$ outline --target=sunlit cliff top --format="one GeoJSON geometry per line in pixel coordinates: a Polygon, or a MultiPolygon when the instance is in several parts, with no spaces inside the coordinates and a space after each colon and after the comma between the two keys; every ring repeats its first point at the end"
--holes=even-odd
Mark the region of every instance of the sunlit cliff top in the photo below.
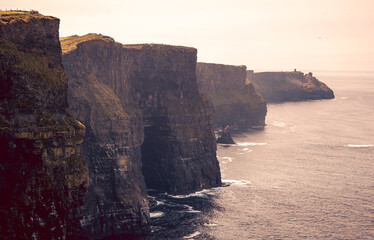
{"type": "Polygon", "coordinates": [[[90,33],[82,36],[75,35],[67,37],[62,37],[60,38],[61,44],[62,52],[65,53],[75,50],[80,43],[96,40],[101,40],[109,42],[114,42],[114,38],[113,40],[111,37],[99,34],[90,33]]]}
{"type": "Polygon", "coordinates": [[[222,64],[212,63],[198,62],[199,65],[202,66],[204,65],[212,67],[212,66],[223,67],[227,67],[231,68],[234,67],[241,68],[246,68],[244,69],[248,68],[244,65],[234,65],[222,64]]]}
{"type": "MultiPolygon", "coordinates": [[[[81,36],[75,35],[67,37],[61,37],[60,39],[62,48],[62,52],[65,54],[76,49],[78,45],[84,42],[87,42],[95,40],[101,40],[109,42],[114,42],[114,39],[110,37],[104,35],[92,33],[91,33],[81,36]]],[[[194,48],[190,47],[178,46],[162,44],[156,44],[150,43],[152,44],[123,44],[122,47],[127,49],[150,50],[166,50],[170,49],[188,51],[196,52],[197,50],[194,48]]]]}
{"type": "Polygon", "coordinates": [[[0,23],[5,24],[13,23],[19,21],[28,22],[32,19],[57,19],[57,18],[49,16],[45,16],[41,14],[37,11],[30,11],[12,10],[6,11],[0,10],[0,23]]]}

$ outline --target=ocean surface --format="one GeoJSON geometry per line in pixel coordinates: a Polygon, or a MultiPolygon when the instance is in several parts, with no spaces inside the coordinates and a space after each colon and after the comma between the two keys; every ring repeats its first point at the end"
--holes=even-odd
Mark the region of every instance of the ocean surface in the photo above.
{"type": "Polygon", "coordinates": [[[374,239],[374,72],[313,72],[316,77],[334,90],[336,98],[332,100],[324,100],[275,104],[268,104],[268,113],[264,130],[234,134],[233,139],[238,144],[231,146],[219,145],[217,153],[224,182],[230,183],[230,186],[206,190],[194,194],[174,196],[150,191],[149,195],[158,204],[151,209],[151,234],[144,239],[214,239],[218,240],[235,239],[374,239]]]}

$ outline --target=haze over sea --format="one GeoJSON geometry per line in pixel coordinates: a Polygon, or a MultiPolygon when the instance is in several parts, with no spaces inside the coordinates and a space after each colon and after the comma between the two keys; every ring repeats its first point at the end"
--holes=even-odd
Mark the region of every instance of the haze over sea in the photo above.
{"type": "Polygon", "coordinates": [[[147,239],[304,239],[374,239],[374,72],[313,72],[316,77],[334,90],[336,99],[330,100],[268,104],[267,126],[261,131],[233,134],[236,145],[230,147],[219,145],[217,153],[220,163],[223,179],[232,184],[228,187],[212,189],[186,196],[173,196],[150,192],[157,202],[157,206],[152,209],[151,217],[152,233],[147,239]]]}

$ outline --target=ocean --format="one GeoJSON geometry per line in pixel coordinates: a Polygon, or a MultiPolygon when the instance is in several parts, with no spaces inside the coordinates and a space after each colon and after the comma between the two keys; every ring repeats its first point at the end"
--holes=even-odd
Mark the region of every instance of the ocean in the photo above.
{"type": "Polygon", "coordinates": [[[217,155],[220,163],[223,181],[231,186],[205,190],[194,194],[174,196],[150,191],[149,195],[157,204],[151,210],[151,234],[144,239],[214,239],[218,240],[237,239],[374,239],[374,72],[313,72],[316,77],[334,90],[336,99],[275,104],[268,104],[267,126],[262,130],[233,133],[233,138],[237,145],[218,145],[217,155]]]}

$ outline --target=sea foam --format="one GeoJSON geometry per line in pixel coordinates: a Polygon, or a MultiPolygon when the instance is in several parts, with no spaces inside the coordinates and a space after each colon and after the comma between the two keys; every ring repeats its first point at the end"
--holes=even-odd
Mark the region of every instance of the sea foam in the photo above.
{"type": "Polygon", "coordinates": [[[260,146],[267,145],[267,143],[255,143],[247,142],[243,142],[241,143],[237,143],[238,146],[260,146]]]}
{"type": "Polygon", "coordinates": [[[183,198],[196,197],[207,198],[207,197],[212,195],[216,195],[219,190],[219,188],[213,188],[209,189],[204,189],[204,190],[189,194],[185,195],[177,195],[165,194],[167,193],[163,194],[169,196],[167,197],[176,198],[183,198]]]}
{"type": "Polygon", "coordinates": [[[222,159],[225,159],[229,161],[230,162],[232,162],[233,158],[231,157],[222,157],[222,159]]]}
{"type": "Polygon", "coordinates": [[[150,218],[158,218],[164,216],[164,212],[161,212],[157,211],[155,212],[151,212],[150,214],[150,218]]]}
{"type": "Polygon", "coordinates": [[[274,121],[272,124],[274,126],[280,127],[284,127],[287,125],[283,122],[274,121]]]}
{"type": "Polygon", "coordinates": [[[251,183],[250,181],[246,180],[222,180],[222,183],[227,183],[231,185],[250,185],[251,183]]]}
{"type": "Polygon", "coordinates": [[[189,239],[193,238],[201,234],[199,231],[197,231],[187,236],[185,236],[182,238],[189,239]]]}
{"type": "Polygon", "coordinates": [[[373,145],[372,144],[362,145],[349,144],[344,146],[347,146],[345,147],[358,148],[366,148],[373,147],[373,145]]]}

